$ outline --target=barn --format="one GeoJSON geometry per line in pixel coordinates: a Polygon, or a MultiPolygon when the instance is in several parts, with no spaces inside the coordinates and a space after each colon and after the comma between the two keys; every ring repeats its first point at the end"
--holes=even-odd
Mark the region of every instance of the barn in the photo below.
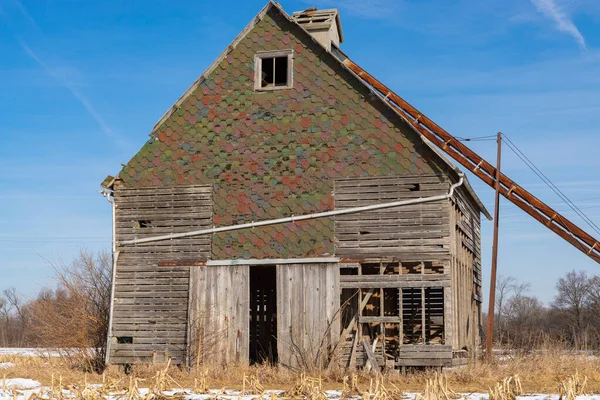
{"type": "Polygon", "coordinates": [[[394,368],[461,365],[476,354],[480,342],[481,303],[480,215],[491,218],[460,170],[387,103],[387,99],[343,63],[348,57],[340,48],[343,36],[338,10],[309,9],[288,15],[278,3],[269,2],[157,123],[143,146],[114,178],[110,176],[101,184],[113,203],[114,257],[108,360],[112,364],[167,362],[190,365],[270,362],[292,367],[339,365],[350,368],[394,368]]]}

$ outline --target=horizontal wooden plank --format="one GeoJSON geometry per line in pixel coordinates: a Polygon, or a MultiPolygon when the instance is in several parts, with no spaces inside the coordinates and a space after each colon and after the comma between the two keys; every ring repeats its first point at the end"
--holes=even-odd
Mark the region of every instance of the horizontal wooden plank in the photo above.
{"type": "Polygon", "coordinates": [[[117,275],[116,286],[141,286],[164,285],[176,285],[180,286],[183,285],[187,287],[189,281],[189,277],[160,277],[162,276],[154,277],[138,277],[130,279],[126,279],[121,276],[117,275]]]}
{"type": "Polygon", "coordinates": [[[157,273],[161,274],[164,273],[174,277],[183,274],[189,274],[189,266],[160,266],[156,264],[156,262],[149,264],[137,264],[131,265],[126,263],[131,263],[134,261],[125,255],[119,257],[117,269],[117,274],[124,273],[130,273],[134,274],[145,273],[153,274],[157,273]]]}
{"type": "Polygon", "coordinates": [[[185,284],[157,284],[139,285],[123,284],[119,283],[115,284],[115,288],[116,292],[142,292],[144,293],[150,291],[166,291],[164,290],[173,291],[179,291],[187,293],[188,287],[187,281],[185,284]]]}
{"type": "Polygon", "coordinates": [[[188,294],[187,291],[172,291],[174,292],[166,291],[151,291],[149,292],[120,292],[118,296],[122,298],[158,298],[162,297],[169,298],[187,298],[188,294]]]}
{"type": "Polygon", "coordinates": [[[148,229],[165,228],[174,227],[178,228],[195,227],[203,227],[207,224],[211,223],[212,219],[210,218],[196,218],[192,219],[183,219],[161,220],[157,220],[151,221],[151,228],[139,228],[139,220],[129,219],[125,219],[122,221],[116,221],[116,228],[119,233],[124,229],[131,229],[135,228],[140,229],[148,229]]]}
{"type": "Polygon", "coordinates": [[[187,333],[187,329],[169,330],[171,331],[163,330],[153,330],[155,331],[140,329],[139,330],[133,329],[128,329],[120,328],[117,330],[113,330],[113,337],[123,337],[146,338],[153,338],[157,337],[166,338],[167,341],[170,338],[185,338],[187,333]]]}
{"type": "Polygon", "coordinates": [[[187,310],[153,310],[149,311],[131,310],[122,310],[114,313],[113,322],[118,323],[125,319],[131,323],[148,323],[151,321],[160,321],[164,323],[169,322],[175,322],[186,321],[187,314],[187,310]]]}
{"type": "Polygon", "coordinates": [[[426,367],[448,367],[452,366],[452,359],[450,358],[430,359],[422,358],[420,359],[399,359],[396,363],[397,366],[426,367]]]}
{"type": "Polygon", "coordinates": [[[125,311],[148,311],[148,312],[156,310],[157,311],[181,311],[187,309],[187,302],[185,303],[182,302],[181,304],[136,304],[123,304],[115,303],[114,307],[114,311],[115,315],[120,312],[125,311]]]}
{"type": "Polygon", "coordinates": [[[133,344],[156,345],[174,345],[178,347],[183,347],[186,343],[186,339],[184,336],[176,337],[145,337],[133,336],[133,344]]]}
{"type": "Polygon", "coordinates": [[[452,351],[452,345],[443,345],[439,344],[433,345],[416,345],[404,344],[400,346],[400,351],[407,352],[426,352],[431,351],[435,352],[444,351],[452,351]]]}
{"type": "Polygon", "coordinates": [[[391,281],[389,282],[340,282],[340,288],[345,289],[355,289],[362,288],[366,289],[373,288],[409,288],[416,287],[414,288],[425,287],[451,287],[451,281],[391,281]]]}
{"type": "MultiPolygon", "coordinates": [[[[110,357],[110,364],[119,365],[128,364],[135,365],[148,364],[153,362],[152,357],[132,357],[121,356],[117,357],[110,357]]],[[[183,356],[176,357],[170,358],[171,365],[180,365],[184,363],[184,359],[183,356]]],[[[167,361],[162,361],[163,365],[167,361]]]]}
{"type": "Polygon", "coordinates": [[[167,213],[156,213],[146,212],[142,210],[126,210],[117,213],[116,220],[119,222],[126,222],[134,220],[145,220],[150,219],[150,221],[164,221],[184,219],[207,219],[212,218],[212,211],[203,206],[197,210],[193,210],[185,209],[172,214],[173,210],[171,210],[167,213]]]}
{"type": "Polygon", "coordinates": [[[146,198],[127,200],[120,199],[116,201],[117,207],[121,210],[137,209],[144,210],[148,209],[149,210],[153,209],[157,210],[172,209],[176,209],[190,207],[208,207],[212,208],[212,199],[208,197],[206,198],[201,198],[193,199],[187,196],[182,198],[162,198],[159,200],[148,199],[146,198]]]}
{"type": "Polygon", "coordinates": [[[211,184],[205,184],[203,185],[180,185],[168,187],[164,186],[137,188],[130,188],[122,186],[115,188],[115,196],[118,197],[132,196],[153,195],[161,194],[159,195],[176,194],[188,194],[201,193],[212,194],[213,189],[211,184]]]}
{"type": "Polygon", "coordinates": [[[361,283],[378,282],[419,282],[426,281],[431,282],[450,281],[450,275],[446,274],[389,274],[385,275],[339,275],[340,282],[357,282],[361,283]]]}
{"type": "Polygon", "coordinates": [[[359,323],[401,323],[401,317],[399,316],[359,316],[359,323]]]}
{"type": "Polygon", "coordinates": [[[347,186],[354,186],[358,184],[367,185],[369,184],[374,185],[384,184],[389,186],[389,182],[418,183],[433,183],[448,182],[448,178],[444,175],[428,174],[408,174],[406,175],[383,176],[364,178],[336,178],[334,183],[336,188],[347,186]]]}
{"type": "Polygon", "coordinates": [[[118,336],[117,333],[123,331],[149,331],[153,332],[164,331],[181,332],[185,332],[187,328],[185,323],[173,323],[163,324],[159,323],[153,324],[149,324],[147,320],[146,323],[114,323],[113,330],[113,336],[118,336]]]}
{"type": "Polygon", "coordinates": [[[124,298],[118,295],[115,295],[115,302],[114,307],[119,306],[121,310],[125,310],[133,306],[155,310],[159,311],[159,306],[164,306],[166,310],[168,306],[184,311],[186,311],[187,297],[180,297],[168,298],[162,302],[159,298],[142,298],[126,297],[124,298]]]}
{"type": "MultiPolygon", "coordinates": [[[[429,190],[417,191],[399,190],[395,188],[390,188],[376,187],[378,188],[369,187],[368,190],[345,191],[341,193],[336,193],[335,198],[336,206],[357,201],[362,202],[369,202],[372,204],[379,202],[392,202],[397,201],[431,197],[445,194],[448,188],[444,188],[429,190]]],[[[447,203],[448,199],[442,199],[423,204],[447,203]]],[[[411,205],[404,205],[398,207],[406,207],[411,205]]]]}

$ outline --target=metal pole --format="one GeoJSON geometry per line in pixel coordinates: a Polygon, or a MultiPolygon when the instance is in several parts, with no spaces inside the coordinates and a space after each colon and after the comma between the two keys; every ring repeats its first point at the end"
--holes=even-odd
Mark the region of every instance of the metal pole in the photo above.
{"type": "Polygon", "coordinates": [[[496,278],[497,272],[498,241],[499,221],[500,182],[501,150],[502,133],[498,132],[497,145],[497,163],[495,177],[495,190],[494,227],[491,268],[490,285],[490,289],[487,320],[486,343],[486,356],[488,360],[492,360],[493,335],[494,329],[495,305],[496,278]]]}

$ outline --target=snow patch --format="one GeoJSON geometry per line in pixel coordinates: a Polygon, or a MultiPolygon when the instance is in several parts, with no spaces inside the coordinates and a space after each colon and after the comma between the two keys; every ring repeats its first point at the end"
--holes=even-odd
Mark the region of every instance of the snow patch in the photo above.
{"type": "Polygon", "coordinates": [[[11,378],[5,379],[0,380],[0,386],[5,387],[9,389],[32,389],[41,387],[41,383],[37,381],[31,379],[19,378],[11,378]]]}
{"type": "Polygon", "coordinates": [[[15,364],[11,362],[3,362],[1,363],[0,364],[0,369],[10,368],[15,366],[15,364]]]}

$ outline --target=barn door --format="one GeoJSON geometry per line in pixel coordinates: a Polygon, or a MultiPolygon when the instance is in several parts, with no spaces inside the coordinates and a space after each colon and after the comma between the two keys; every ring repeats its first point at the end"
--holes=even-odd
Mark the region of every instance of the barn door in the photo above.
{"type": "Polygon", "coordinates": [[[313,264],[286,264],[277,266],[277,303],[278,315],[277,324],[278,328],[277,343],[279,363],[291,367],[302,367],[325,366],[330,360],[330,355],[340,336],[339,311],[340,305],[339,272],[338,263],[315,263],[313,264]]]}
{"type": "Polygon", "coordinates": [[[232,266],[208,266],[190,267],[190,310],[188,324],[188,363],[192,366],[208,361],[223,364],[235,362],[248,363],[249,349],[248,345],[249,307],[250,298],[249,293],[249,268],[246,264],[232,266]]]}

